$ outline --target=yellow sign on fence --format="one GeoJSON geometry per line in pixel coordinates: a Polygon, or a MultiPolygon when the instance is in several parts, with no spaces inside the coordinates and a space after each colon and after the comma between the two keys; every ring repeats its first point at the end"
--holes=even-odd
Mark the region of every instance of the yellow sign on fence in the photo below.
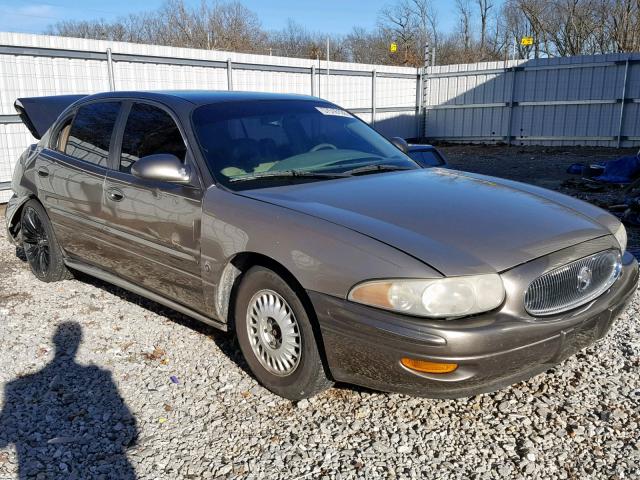
{"type": "Polygon", "coordinates": [[[521,42],[520,42],[522,46],[529,46],[533,45],[534,41],[534,38],[532,37],[522,37],[521,42]]]}
{"type": "Polygon", "coordinates": [[[398,48],[398,47],[397,43],[393,42],[392,42],[389,49],[391,53],[396,53],[398,48]]]}

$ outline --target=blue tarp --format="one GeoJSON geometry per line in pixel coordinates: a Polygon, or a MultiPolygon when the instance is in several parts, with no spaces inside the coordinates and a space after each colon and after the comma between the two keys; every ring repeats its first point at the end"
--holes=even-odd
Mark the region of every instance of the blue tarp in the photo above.
{"type": "Polygon", "coordinates": [[[640,174],[640,159],[638,155],[634,156],[622,157],[618,159],[606,162],[604,173],[598,177],[594,177],[595,180],[610,183],[629,183],[637,178],[640,174]]]}
{"type": "Polygon", "coordinates": [[[583,163],[574,163],[567,168],[567,173],[572,174],[581,175],[586,165],[583,163]]]}

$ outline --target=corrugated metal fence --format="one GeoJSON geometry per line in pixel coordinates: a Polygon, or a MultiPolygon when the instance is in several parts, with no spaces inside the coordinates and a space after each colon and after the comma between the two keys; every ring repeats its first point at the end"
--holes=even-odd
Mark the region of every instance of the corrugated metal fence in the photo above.
{"type": "Polygon", "coordinates": [[[501,142],[520,145],[534,144],[553,145],[586,145],[615,147],[640,145],[640,53],[529,60],[531,61],[493,62],[435,67],[429,69],[426,98],[426,130],[428,138],[459,142],[501,142]]]}
{"type": "Polygon", "coordinates": [[[396,67],[330,62],[245,54],[34,35],[7,33],[0,33],[0,203],[10,197],[9,183],[15,162],[26,147],[35,141],[17,117],[13,104],[16,98],[22,97],[120,90],[194,89],[259,91],[306,94],[321,97],[343,106],[374,126],[387,136],[417,137],[421,125],[416,113],[419,101],[420,77],[416,69],[396,67]]]}
{"type": "Polygon", "coordinates": [[[640,54],[621,54],[430,67],[424,76],[417,69],[409,68],[330,62],[247,54],[0,32],[0,203],[10,198],[9,183],[15,162],[23,150],[34,140],[15,114],[13,103],[19,97],[122,90],[199,89],[224,90],[228,89],[307,94],[327,99],[349,109],[387,136],[417,137],[458,142],[500,142],[514,144],[629,146],[640,145],[640,54]]]}

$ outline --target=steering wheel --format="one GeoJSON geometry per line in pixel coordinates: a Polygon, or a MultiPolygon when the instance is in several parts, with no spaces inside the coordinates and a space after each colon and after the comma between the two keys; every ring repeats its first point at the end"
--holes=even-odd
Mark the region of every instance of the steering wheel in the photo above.
{"type": "Polygon", "coordinates": [[[309,150],[309,152],[314,152],[325,149],[330,149],[337,150],[337,148],[335,145],[328,143],[320,143],[309,150]]]}

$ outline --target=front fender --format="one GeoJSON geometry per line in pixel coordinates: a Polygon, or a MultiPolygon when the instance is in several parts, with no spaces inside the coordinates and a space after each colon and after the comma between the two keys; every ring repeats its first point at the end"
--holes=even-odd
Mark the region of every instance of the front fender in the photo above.
{"type": "Polygon", "coordinates": [[[228,268],[230,261],[239,254],[249,252],[259,254],[276,262],[288,270],[305,290],[318,292],[345,299],[349,291],[354,285],[368,279],[377,278],[440,278],[440,274],[422,262],[389,245],[339,225],[294,210],[238,195],[213,186],[208,189],[203,200],[202,233],[202,277],[207,291],[205,295],[208,308],[217,313],[219,318],[225,319],[224,311],[220,311],[220,305],[216,305],[217,290],[231,284],[224,279],[234,271],[228,268]]]}

